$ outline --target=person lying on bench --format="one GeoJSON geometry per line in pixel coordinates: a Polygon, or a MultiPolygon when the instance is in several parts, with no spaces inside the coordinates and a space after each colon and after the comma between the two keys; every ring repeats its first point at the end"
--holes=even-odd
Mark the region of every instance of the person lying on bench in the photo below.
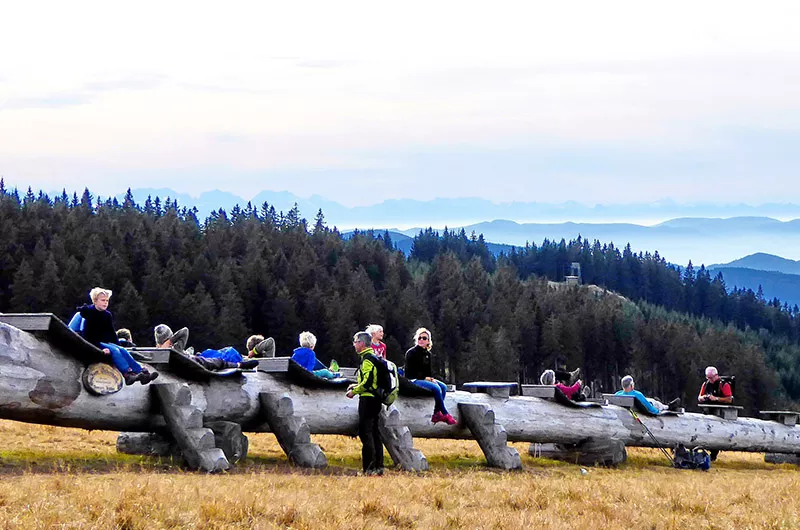
{"type": "Polygon", "coordinates": [[[329,370],[317,359],[314,350],[317,340],[314,334],[308,331],[305,331],[299,334],[299,341],[300,347],[294,350],[291,359],[302,367],[316,376],[328,379],[335,379],[342,376],[340,373],[329,370]]]}
{"type": "Polygon", "coordinates": [[[680,398],[674,399],[667,405],[654,398],[647,398],[640,392],[635,389],[634,378],[628,374],[621,379],[622,390],[616,392],[615,395],[633,396],[640,404],[644,406],[646,410],[652,414],[657,415],[666,410],[677,411],[680,404],[680,398]]]}
{"type": "Polygon", "coordinates": [[[554,386],[558,389],[570,399],[574,401],[580,401],[585,400],[585,396],[580,393],[582,386],[582,382],[579,378],[573,385],[568,386],[559,381],[556,380],[556,375],[554,371],[548,369],[543,372],[540,377],[540,383],[543,385],[554,386]]]}
{"type": "Polygon", "coordinates": [[[228,347],[221,350],[207,350],[196,355],[186,353],[185,345],[188,341],[189,329],[184,327],[173,334],[171,328],[165,324],[159,324],[154,330],[156,348],[163,349],[172,349],[191,359],[208,370],[217,371],[231,368],[246,369],[251,369],[258,366],[258,361],[254,359],[244,360],[235,349],[228,347]],[[227,351],[229,348],[232,352],[227,351]]]}
{"type": "Polygon", "coordinates": [[[253,358],[264,358],[268,357],[271,358],[275,356],[275,340],[271,337],[265,338],[263,335],[257,334],[249,337],[246,342],[246,348],[248,357],[253,358]]]}

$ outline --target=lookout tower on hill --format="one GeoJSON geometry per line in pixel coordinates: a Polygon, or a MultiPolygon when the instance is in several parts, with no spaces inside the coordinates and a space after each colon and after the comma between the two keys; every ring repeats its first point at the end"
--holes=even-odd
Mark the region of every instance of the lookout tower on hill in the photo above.
{"type": "Polygon", "coordinates": [[[582,283],[581,270],[581,266],[579,262],[572,262],[569,267],[568,273],[565,277],[565,282],[568,286],[575,285],[579,285],[582,283]]]}

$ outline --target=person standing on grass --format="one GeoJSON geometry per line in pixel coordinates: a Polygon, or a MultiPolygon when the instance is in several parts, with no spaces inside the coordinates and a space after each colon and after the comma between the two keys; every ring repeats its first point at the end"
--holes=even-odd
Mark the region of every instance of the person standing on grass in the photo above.
{"type": "Polygon", "coordinates": [[[366,329],[365,332],[371,335],[371,346],[376,356],[383,359],[387,359],[387,351],[386,346],[382,341],[384,335],[384,331],[382,325],[373,324],[369,324],[366,329]]]}
{"type": "Polygon", "coordinates": [[[113,364],[123,375],[126,385],[130,385],[137,381],[144,385],[157,378],[159,374],[155,371],[151,373],[137,362],[124,347],[120,346],[114,326],[112,313],[108,310],[109,300],[113,291],[99,287],[95,287],[89,293],[91,304],[79,307],[78,311],[85,322],[84,326],[83,335],[86,341],[101,349],[103,353],[110,356],[113,364]]]}
{"type": "Polygon", "coordinates": [[[374,352],[370,346],[372,338],[367,332],[357,332],[353,338],[353,346],[361,361],[357,375],[358,379],[357,384],[349,386],[346,395],[349,399],[359,395],[358,413],[359,419],[358,431],[362,446],[362,467],[365,475],[380,476],[384,474],[384,456],[383,445],[379,427],[379,417],[382,410],[382,401],[377,397],[378,381],[377,367],[366,357],[374,352]]]}

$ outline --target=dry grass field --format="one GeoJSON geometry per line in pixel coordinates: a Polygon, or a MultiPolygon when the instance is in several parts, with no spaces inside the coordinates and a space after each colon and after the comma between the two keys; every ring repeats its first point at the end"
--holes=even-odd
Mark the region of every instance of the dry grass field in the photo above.
{"type": "Polygon", "coordinates": [[[691,528],[800,528],[800,475],[796,466],[764,464],[762,454],[723,453],[710,472],[672,470],[657,450],[631,449],[628,462],[618,469],[591,468],[585,476],[577,466],[529,458],[526,444],[514,444],[523,456],[524,472],[496,472],[484,466],[482,454],[474,441],[415,440],[429,460],[432,471],[419,475],[390,470],[385,477],[358,477],[360,450],[359,440],[337,436],[314,437],[328,455],[330,467],[320,473],[290,467],[272,435],[250,433],[250,459],[228,474],[211,475],[182,471],[177,465],[159,459],[116,454],[116,433],[67,429],[0,421],[0,528],[41,529],[250,528],[341,529],[427,528],[512,529],[535,528],[581,529],[614,528],[646,529],[691,528]]]}

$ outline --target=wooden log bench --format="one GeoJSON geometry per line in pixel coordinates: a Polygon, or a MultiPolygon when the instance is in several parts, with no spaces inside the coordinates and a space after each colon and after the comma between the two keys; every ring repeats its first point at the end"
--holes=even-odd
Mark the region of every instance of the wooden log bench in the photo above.
{"type": "Polygon", "coordinates": [[[743,410],[743,407],[730,405],[721,405],[699,404],[698,406],[702,409],[704,414],[713,414],[727,420],[737,420],[739,410],[743,410]]]}
{"type": "Polygon", "coordinates": [[[480,381],[476,382],[463,383],[463,388],[473,393],[485,393],[493,397],[505,398],[509,398],[513,389],[515,395],[518,387],[518,384],[514,382],[491,382],[480,381]]]}
{"type": "Polygon", "coordinates": [[[800,415],[800,412],[792,411],[759,411],[759,415],[760,414],[770,420],[778,422],[788,426],[793,426],[797,424],[798,415],[800,415]]]}

